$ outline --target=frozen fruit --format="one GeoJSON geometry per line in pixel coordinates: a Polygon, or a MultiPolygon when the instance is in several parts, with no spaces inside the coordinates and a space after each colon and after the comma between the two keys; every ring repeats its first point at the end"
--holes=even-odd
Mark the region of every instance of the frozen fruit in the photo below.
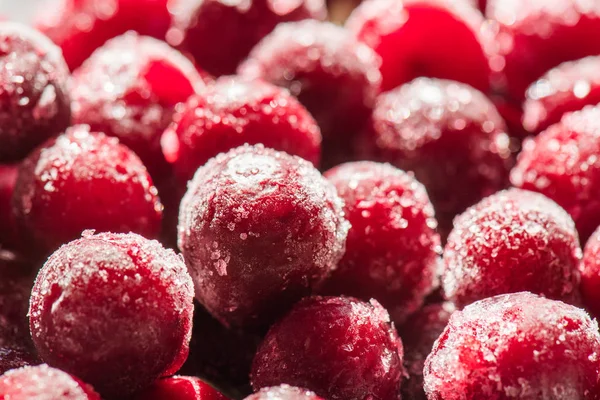
{"type": "Polygon", "coordinates": [[[71,110],[67,84],[69,77],[68,69],[59,49],[50,40],[34,30],[24,25],[7,22],[0,22],[0,162],[18,161],[24,157],[36,146],[52,136],[59,134],[70,125],[71,110]]]}
{"type": "Polygon", "coordinates": [[[453,217],[481,199],[507,186],[510,167],[512,163],[509,138],[503,121],[493,104],[480,92],[466,85],[456,82],[425,78],[421,78],[379,97],[370,125],[360,149],[369,157],[388,162],[406,171],[413,171],[418,181],[424,184],[433,203],[442,235],[451,230],[453,217]]]}
{"type": "Polygon", "coordinates": [[[82,231],[89,229],[101,231],[124,232],[132,231],[153,238],[160,230],[162,207],[149,174],[140,160],[131,150],[120,144],[116,138],[111,138],[100,133],[90,132],[88,126],[80,125],[68,129],[66,133],[49,141],[30,155],[21,165],[13,198],[13,204],[20,230],[31,245],[43,252],[50,252],[65,243],[80,236],[82,231]]]}
{"type": "Polygon", "coordinates": [[[319,164],[321,138],[320,131],[315,121],[302,105],[285,90],[261,81],[253,81],[237,78],[223,77],[197,95],[192,97],[176,113],[174,122],[162,137],[162,145],[165,156],[169,162],[173,163],[175,171],[183,182],[190,180],[197,169],[218,154],[247,143],[256,144],[260,143],[267,147],[297,155],[317,165],[319,164]]]}
{"type": "Polygon", "coordinates": [[[82,382],[78,379],[58,369],[52,368],[46,365],[31,367],[27,367],[11,370],[0,377],[0,398],[8,400],[29,400],[33,399],[48,400],[100,400],[100,396],[88,385],[82,382]]]}
{"type": "Polygon", "coordinates": [[[600,53],[600,42],[588,39],[600,34],[600,3],[577,0],[489,0],[486,15],[489,19],[495,36],[495,48],[490,49],[493,78],[496,86],[503,88],[513,100],[521,102],[529,85],[549,70],[563,62],[573,60],[600,53]]]}
{"type": "Polygon", "coordinates": [[[29,299],[35,276],[32,270],[32,265],[21,257],[9,251],[0,249],[0,347],[26,347],[30,345],[28,322],[27,315],[29,299]]]}
{"type": "Polygon", "coordinates": [[[585,247],[583,257],[583,261],[580,265],[581,279],[581,283],[580,287],[584,305],[589,312],[595,317],[600,317],[600,227],[593,234],[588,241],[585,247]]]}
{"type": "Polygon", "coordinates": [[[278,24],[282,22],[302,20],[309,18],[324,19],[326,14],[324,0],[249,0],[243,4],[224,0],[209,0],[205,1],[189,0],[170,0],[169,7],[173,15],[173,24],[167,35],[168,42],[190,53],[201,68],[216,76],[233,74],[241,61],[246,58],[251,49],[278,24]]]}
{"type": "Polygon", "coordinates": [[[561,117],[568,112],[577,111],[588,105],[595,105],[600,102],[600,57],[595,56],[564,63],[546,73],[528,88],[524,105],[523,124],[530,133],[536,134],[546,129],[551,125],[560,122],[561,117]]]}
{"type": "Polygon", "coordinates": [[[165,250],[158,242],[149,240],[135,234],[121,234],[105,233],[96,235],[86,232],[82,238],[61,247],[48,260],[40,271],[32,292],[29,313],[32,338],[43,360],[53,366],[74,373],[91,384],[106,397],[125,396],[145,387],[160,377],[172,375],[181,367],[187,357],[192,325],[193,303],[193,285],[182,258],[170,250],[165,250]]]}
{"type": "Polygon", "coordinates": [[[246,398],[245,400],[323,400],[313,392],[284,384],[279,386],[265,388],[254,394],[246,398]]]}
{"type": "Polygon", "coordinates": [[[588,238],[600,224],[600,134],[600,107],[588,106],[581,111],[567,114],[557,123],[534,138],[525,141],[517,162],[510,175],[512,184],[517,187],[542,193],[556,202],[568,212],[575,222],[582,243],[585,243],[588,238]]]}
{"type": "Polygon", "coordinates": [[[41,363],[37,356],[29,349],[25,347],[17,345],[0,345],[0,375],[1,375],[10,370],[30,366],[37,365],[41,363]]]}
{"type": "Polygon", "coordinates": [[[171,18],[167,8],[168,0],[114,0],[108,1],[86,0],[47,0],[47,7],[39,7],[35,23],[36,28],[48,36],[61,48],[69,67],[73,70],[81,65],[92,53],[96,49],[101,46],[108,40],[131,30],[160,39],[164,39],[171,22],[171,18]]]}
{"type": "Polygon", "coordinates": [[[524,292],[493,297],[475,303],[452,314],[449,324],[436,342],[431,353],[426,360],[424,372],[425,390],[429,399],[447,400],[512,399],[596,399],[598,387],[600,340],[597,323],[590,318],[585,311],[558,301],[548,299],[524,292]]]}
{"type": "Polygon", "coordinates": [[[326,399],[364,400],[373,399],[400,400],[400,388],[403,372],[403,347],[386,310],[373,299],[369,303],[346,297],[310,297],[302,300],[282,319],[272,326],[258,350],[253,362],[251,377],[252,386],[256,389],[279,385],[284,383],[307,389],[326,399]]]}
{"type": "Polygon", "coordinates": [[[457,217],[444,250],[444,267],[442,273],[442,284],[446,298],[461,307],[474,301],[500,294],[527,291],[567,302],[576,302],[579,297],[578,287],[579,281],[578,266],[581,259],[581,250],[576,229],[572,219],[563,209],[551,200],[540,194],[518,189],[509,189],[486,198],[457,217]]]}
{"type": "Polygon", "coordinates": [[[399,327],[399,333],[402,339],[405,351],[404,356],[404,361],[409,377],[402,383],[402,394],[404,399],[411,400],[427,400],[423,386],[423,369],[426,358],[430,353],[435,342],[445,328],[451,316],[455,309],[452,303],[447,302],[445,303],[431,304],[426,306],[413,315],[403,326],[399,327]]]}
{"type": "Polygon", "coordinates": [[[484,20],[481,14],[465,1],[429,0],[366,0],[352,14],[345,25],[356,35],[356,37],[370,46],[381,56],[382,89],[387,91],[421,76],[449,79],[466,83],[484,92],[489,88],[489,67],[485,49],[488,45],[485,36],[479,34],[484,20]]]}
{"type": "Polygon", "coordinates": [[[16,164],[12,165],[6,164],[7,165],[0,164],[0,247],[13,248],[18,244],[16,223],[12,209],[11,201],[17,177],[18,167],[16,164]]]}
{"type": "Polygon", "coordinates": [[[181,204],[179,223],[179,245],[195,283],[196,296],[209,312],[227,326],[256,326],[269,323],[328,276],[342,256],[349,226],[343,215],[342,202],[335,190],[308,161],[258,145],[253,146],[245,145],[215,157],[197,171],[181,204]]]}
{"type": "Polygon", "coordinates": [[[193,328],[189,356],[179,372],[181,374],[198,376],[216,385],[232,398],[240,398],[251,392],[249,380],[250,366],[258,345],[262,339],[261,335],[225,327],[208,313],[201,305],[196,304],[194,312],[193,328]]]}
{"type": "Polygon", "coordinates": [[[73,73],[71,93],[73,101],[73,121],[77,124],[89,124],[92,130],[115,136],[138,155],[156,180],[165,169],[166,163],[162,154],[160,140],[162,134],[172,120],[175,105],[185,101],[198,90],[204,87],[203,81],[191,62],[176,50],[161,41],[130,32],[111,40],[94,52],[88,60],[73,73]]]}
{"type": "Polygon", "coordinates": [[[345,215],[351,225],[347,238],[345,254],[325,286],[325,292],[329,294],[354,296],[366,300],[374,298],[388,310],[394,322],[398,323],[422,306],[425,297],[437,286],[437,272],[440,252],[440,239],[435,230],[437,223],[434,217],[434,211],[424,187],[410,175],[390,165],[371,162],[356,162],[343,164],[326,172],[325,177],[333,183],[345,204],[345,215]]]}
{"type": "Polygon", "coordinates": [[[331,23],[311,20],[298,22],[281,24],[252,50],[248,59],[239,68],[240,74],[252,78],[260,78],[280,86],[288,88],[312,114],[320,126],[323,136],[324,155],[322,160],[329,165],[334,165],[340,161],[346,161],[352,157],[350,153],[353,136],[363,129],[372,111],[382,78],[378,70],[379,58],[369,47],[359,42],[346,30],[331,23]]]}
{"type": "Polygon", "coordinates": [[[139,400],[227,400],[227,398],[207,383],[195,377],[181,376],[172,376],[174,377],[164,378],[157,381],[145,390],[136,396],[135,398],[139,400]]]}

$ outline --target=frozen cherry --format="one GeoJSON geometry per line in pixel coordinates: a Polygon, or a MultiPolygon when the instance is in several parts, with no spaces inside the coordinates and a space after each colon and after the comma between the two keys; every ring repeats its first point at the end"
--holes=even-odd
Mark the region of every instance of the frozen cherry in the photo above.
{"type": "Polygon", "coordinates": [[[577,111],[588,105],[597,105],[600,101],[600,57],[593,56],[571,62],[566,62],[551,70],[545,74],[528,88],[524,105],[523,124],[530,133],[536,134],[546,129],[551,125],[560,122],[561,117],[568,112],[577,111]]]}
{"type": "Polygon", "coordinates": [[[346,25],[359,39],[373,48],[381,57],[382,89],[386,91],[419,77],[424,76],[448,79],[466,83],[484,92],[489,89],[489,69],[487,56],[484,49],[487,45],[485,37],[479,34],[484,20],[481,14],[465,1],[427,0],[366,0],[351,15],[346,25]]]}
{"type": "Polygon", "coordinates": [[[251,49],[278,24],[282,22],[302,20],[309,18],[324,19],[326,14],[325,4],[323,0],[250,0],[244,4],[221,0],[198,1],[194,0],[171,0],[169,7],[173,14],[173,24],[167,36],[168,42],[183,49],[191,54],[199,66],[215,76],[233,74],[241,61],[246,58],[251,49]]]}
{"type": "Polygon", "coordinates": [[[16,345],[0,345],[0,375],[1,375],[10,370],[40,364],[40,361],[33,351],[25,347],[16,345]]]}
{"type": "Polygon", "coordinates": [[[166,250],[156,241],[152,241],[135,234],[104,233],[96,235],[86,232],[82,238],[64,245],[51,256],[40,271],[32,292],[29,313],[32,338],[43,360],[66,371],[76,373],[106,397],[127,395],[145,387],[160,377],[172,375],[181,367],[187,357],[192,325],[193,303],[193,284],[182,259],[171,250],[166,250]]]}
{"type": "Polygon", "coordinates": [[[195,283],[197,299],[218,319],[227,326],[258,326],[270,322],[329,275],[343,254],[349,225],[343,216],[342,203],[335,190],[308,161],[258,145],[254,146],[245,145],[213,158],[196,172],[180,207],[179,230],[179,245],[195,283]]]}
{"type": "Polygon", "coordinates": [[[578,267],[581,257],[578,235],[572,219],[563,209],[551,200],[540,194],[518,189],[509,189],[486,198],[456,218],[444,250],[444,266],[442,274],[442,284],[446,298],[461,307],[474,301],[500,294],[528,291],[550,298],[571,302],[577,301],[579,296],[578,287],[579,280],[578,267]]]}
{"type": "Polygon", "coordinates": [[[455,309],[452,303],[447,302],[445,303],[431,304],[424,307],[408,319],[404,325],[399,328],[399,333],[402,339],[405,351],[404,356],[404,361],[409,377],[402,385],[402,394],[404,399],[411,400],[427,400],[423,386],[423,369],[426,358],[430,353],[435,342],[445,328],[451,316],[455,309]]]}
{"type": "Polygon", "coordinates": [[[196,90],[204,86],[202,79],[191,62],[178,52],[159,40],[130,32],[109,41],[95,52],[73,75],[71,94],[73,101],[73,123],[90,125],[92,130],[115,136],[139,156],[155,179],[165,170],[166,163],[161,151],[160,138],[171,121],[175,105],[188,99],[196,90]]]}
{"type": "Polygon", "coordinates": [[[62,244],[80,236],[82,231],[89,229],[101,231],[124,232],[132,231],[152,238],[160,231],[162,207],[149,174],[140,160],[131,150],[120,144],[116,138],[111,138],[99,133],[90,132],[88,126],[80,125],[68,129],[65,134],[51,140],[31,154],[21,165],[13,198],[13,202],[20,230],[29,241],[42,252],[52,251],[62,244]]]}
{"type": "Polygon", "coordinates": [[[354,162],[340,165],[325,173],[325,177],[333,183],[345,204],[345,215],[351,225],[347,238],[345,254],[326,285],[326,293],[356,296],[365,300],[375,298],[389,311],[392,318],[397,323],[418,309],[437,283],[437,272],[440,252],[440,239],[435,230],[437,223],[434,217],[434,211],[424,187],[410,175],[390,165],[371,162],[354,162]]]}
{"type": "Polygon", "coordinates": [[[600,34],[600,3],[575,0],[489,0],[486,14],[494,28],[496,48],[492,49],[491,64],[496,85],[503,87],[511,98],[516,101],[522,100],[529,85],[549,70],[563,62],[573,60],[600,53],[600,42],[588,39],[600,34]]]}
{"type": "Polygon", "coordinates": [[[52,368],[46,365],[31,367],[27,367],[11,370],[0,377],[0,398],[8,400],[29,400],[33,399],[48,400],[100,400],[100,396],[88,385],[82,382],[78,379],[58,369],[52,368]]]}
{"type": "Polygon", "coordinates": [[[282,319],[272,326],[258,350],[253,362],[251,380],[253,387],[257,389],[285,383],[313,391],[319,396],[329,399],[365,400],[374,399],[399,400],[402,376],[404,372],[402,343],[398,336],[386,310],[373,299],[368,303],[347,297],[310,297],[302,300],[282,319]]]}
{"type": "Polygon", "coordinates": [[[246,398],[245,400],[323,400],[313,392],[284,384],[279,386],[265,388],[246,398]]]}
{"type": "Polygon", "coordinates": [[[448,325],[437,341],[426,361],[424,370],[425,390],[429,399],[462,400],[496,399],[500,400],[517,399],[596,399],[598,387],[600,340],[597,323],[590,318],[585,311],[558,301],[548,299],[526,292],[498,296],[479,301],[452,315],[448,325]]]}
{"type": "Polygon", "coordinates": [[[70,124],[71,111],[67,84],[69,77],[68,70],[59,48],[47,38],[29,27],[16,23],[0,22],[0,162],[17,161],[26,156],[33,148],[47,139],[65,130],[70,124]]]}
{"type": "Polygon", "coordinates": [[[261,78],[277,85],[288,88],[313,115],[321,128],[324,140],[324,161],[330,165],[335,165],[340,160],[346,160],[351,158],[350,150],[353,136],[363,128],[371,114],[380,85],[381,77],[378,70],[379,58],[369,47],[359,42],[346,30],[331,23],[310,20],[280,25],[253,49],[248,59],[241,65],[239,70],[242,75],[252,78],[261,78]]]}
{"type": "Polygon", "coordinates": [[[177,174],[184,183],[190,180],[197,169],[218,154],[247,143],[256,144],[260,143],[267,147],[297,155],[317,165],[319,164],[321,137],[319,127],[303,106],[285,90],[261,81],[251,81],[238,78],[223,77],[197,95],[192,97],[176,114],[174,122],[162,137],[163,151],[167,160],[173,164],[177,174]]]}
{"type": "Polygon", "coordinates": [[[553,125],[534,138],[525,141],[516,165],[511,172],[511,181],[514,186],[542,193],[556,202],[570,214],[576,225],[583,244],[600,224],[600,137],[598,133],[600,129],[600,107],[587,106],[582,111],[566,114],[560,123],[553,125]]]}
{"type": "Polygon", "coordinates": [[[164,39],[171,21],[167,6],[168,0],[114,0],[110,1],[84,0],[53,0],[48,2],[48,7],[39,7],[35,24],[38,29],[49,37],[61,48],[69,67],[73,70],[81,65],[92,53],[96,49],[101,46],[108,40],[130,30],[160,39],[164,39]]]}
{"type": "Polygon", "coordinates": [[[466,85],[456,82],[425,78],[421,78],[379,97],[370,126],[364,138],[365,143],[361,147],[367,156],[390,163],[406,171],[413,171],[416,177],[426,188],[434,206],[441,233],[445,235],[451,229],[453,217],[481,199],[507,186],[511,160],[510,141],[503,121],[493,104],[480,92],[466,85]]]}
{"type": "Polygon", "coordinates": [[[588,311],[596,318],[600,316],[600,229],[597,229],[588,241],[585,247],[583,257],[583,261],[580,265],[581,279],[581,292],[583,299],[583,303],[588,311]]]}
{"type": "Polygon", "coordinates": [[[18,169],[18,165],[4,165],[0,164],[0,247],[5,247],[13,248],[18,245],[16,222],[14,216],[11,204],[11,201],[16,182],[18,169]]]}
{"type": "Polygon", "coordinates": [[[211,386],[198,378],[185,376],[172,376],[174,377],[164,378],[157,381],[134,398],[139,400],[226,400],[228,399],[211,386]]]}

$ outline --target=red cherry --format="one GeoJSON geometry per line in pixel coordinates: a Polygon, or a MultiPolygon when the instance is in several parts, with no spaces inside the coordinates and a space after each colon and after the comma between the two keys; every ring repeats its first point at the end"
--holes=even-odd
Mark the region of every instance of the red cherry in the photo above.
{"type": "Polygon", "coordinates": [[[180,376],[172,376],[174,377],[164,378],[157,381],[134,398],[139,400],[226,400],[228,399],[215,389],[205,382],[196,377],[180,376]]]}
{"type": "Polygon", "coordinates": [[[322,398],[310,391],[283,384],[279,386],[266,388],[262,389],[256,393],[246,398],[245,400],[323,400],[322,398]]]}

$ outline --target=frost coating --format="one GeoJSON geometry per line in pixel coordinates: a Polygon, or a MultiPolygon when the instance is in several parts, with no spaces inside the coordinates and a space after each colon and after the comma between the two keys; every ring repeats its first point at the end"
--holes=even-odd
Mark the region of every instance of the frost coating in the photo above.
{"type": "Polygon", "coordinates": [[[170,250],[166,250],[158,243],[134,234],[118,234],[85,232],[83,238],[63,246],[50,257],[38,275],[30,301],[30,328],[35,345],[44,360],[64,370],[76,373],[107,397],[132,393],[162,376],[168,376],[178,370],[187,357],[193,309],[193,284],[181,257],[170,250]]]}
{"type": "Polygon", "coordinates": [[[323,400],[313,392],[284,384],[279,386],[266,388],[262,389],[258,392],[246,398],[245,400],[323,400]]]}
{"type": "Polygon", "coordinates": [[[591,315],[597,318],[600,314],[600,229],[597,229],[587,242],[584,250],[583,261],[580,265],[581,279],[581,291],[584,305],[591,315]]]}
{"type": "Polygon", "coordinates": [[[596,320],[591,320],[585,311],[558,301],[546,299],[526,292],[490,297],[453,314],[448,325],[436,343],[425,364],[425,389],[429,400],[443,400],[510,399],[529,400],[542,399],[571,400],[575,399],[590,400],[597,398],[600,348],[600,337],[596,320]]]}
{"type": "Polygon", "coordinates": [[[349,224],[343,217],[342,203],[335,190],[310,163],[302,159],[256,145],[245,145],[215,157],[197,171],[181,204],[179,223],[179,245],[195,283],[197,299],[217,318],[227,325],[256,325],[270,322],[290,305],[329,275],[343,254],[349,224]]]}
{"type": "Polygon", "coordinates": [[[455,227],[449,236],[444,252],[444,268],[442,274],[442,284],[446,298],[453,301],[460,307],[477,300],[495,295],[526,290],[547,297],[574,303],[579,299],[578,287],[579,275],[577,270],[581,257],[581,251],[574,223],[567,213],[554,202],[542,195],[533,192],[516,189],[509,189],[486,198],[455,219],[455,227]]]}

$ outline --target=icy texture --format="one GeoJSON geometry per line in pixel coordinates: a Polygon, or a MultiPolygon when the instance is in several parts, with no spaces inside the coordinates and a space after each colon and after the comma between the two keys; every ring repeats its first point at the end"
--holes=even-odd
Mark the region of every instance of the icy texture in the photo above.
{"type": "Polygon", "coordinates": [[[1,375],[10,370],[20,368],[27,366],[37,365],[41,363],[38,358],[31,349],[22,346],[14,345],[6,346],[4,345],[0,345],[0,375],[1,375]]]}
{"type": "Polygon", "coordinates": [[[273,387],[265,388],[254,394],[246,398],[245,400],[323,400],[313,392],[284,384],[279,386],[273,387]]]}
{"type": "Polygon", "coordinates": [[[543,296],[568,302],[576,302],[579,297],[578,289],[579,275],[577,270],[581,257],[581,250],[575,225],[567,213],[554,202],[542,195],[533,192],[516,189],[509,189],[486,198],[455,219],[455,227],[449,236],[444,252],[444,268],[442,274],[442,283],[446,298],[454,302],[461,307],[474,301],[495,295],[526,290],[543,296]]]}
{"type": "Polygon", "coordinates": [[[516,166],[511,172],[511,181],[514,186],[542,193],[556,202],[570,214],[576,224],[582,243],[585,243],[587,239],[600,224],[600,107],[592,107],[588,106],[581,111],[567,114],[562,118],[561,122],[552,126],[536,137],[525,141],[516,166]]]}
{"type": "Polygon", "coordinates": [[[325,292],[329,294],[354,296],[366,300],[374,298],[388,310],[394,322],[399,323],[421,306],[425,297],[437,286],[437,270],[441,251],[439,235],[434,231],[437,225],[433,209],[424,187],[410,175],[390,165],[371,162],[355,162],[341,165],[326,172],[324,176],[335,185],[345,205],[345,214],[352,227],[348,234],[345,254],[325,286],[325,292]]]}
{"type": "Polygon", "coordinates": [[[35,24],[36,28],[48,36],[61,48],[69,67],[73,70],[80,66],[92,53],[96,49],[101,46],[108,40],[131,30],[160,39],[164,40],[170,21],[170,17],[167,7],[168,0],[45,0],[45,6],[38,7],[35,24]]]}
{"type": "Polygon", "coordinates": [[[43,253],[52,251],[62,244],[79,237],[85,229],[126,233],[132,231],[148,237],[155,237],[161,228],[162,206],[157,196],[157,192],[147,171],[138,157],[115,138],[111,138],[99,133],[90,132],[87,126],[79,125],[68,129],[66,133],[48,142],[27,157],[21,166],[13,198],[13,205],[20,228],[30,246],[43,253]]]}
{"type": "Polygon", "coordinates": [[[102,132],[110,136],[115,136],[138,155],[155,178],[164,172],[166,164],[162,154],[160,142],[161,135],[171,122],[175,105],[185,101],[193,94],[204,87],[204,82],[191,62],[178,52],[159,40],[130,32],[111,40],[94,52],[88,60],[74,72],[71,93],[73,101],[73,121],[77,124],[89,124],[92,130],[102,132]]]}
{"type": "Polygon", "coordinates": [[[446,302],[447,303],[431,304],[424,307],[416,313],[402,326],[398,329],[405,349],[404,360],[408,375],[408,379],[403,382],[402,387],[402,391],[403,399],[410,400],[426,400],[426,397],[423,386],[423,369],[426,358],[430,353],[435,342],[445,328],[455,308],[452,303],[446,302]]]}
{"type": "Polygon", "coordinates": [[[303,159],[257,145],[253,146],[245,145],[215,157],[197,171],[181,204],[179,223],[179,245],[195,284],[197,298],[211,314],[228,326],[257,325],[267,324],[324,279],[332,271],[343,254],[349,225],[343,215],[343,204],[332,184],[326,181],[312,165],[303,159]]]}
{"type": "Polygon", "coordinates": [[[549,70],[566,61],[574,60],[600,53],[600,41],[590,40],[589,37],[596,37],[600,32],[600,2],[587,0],[489,0],[486,15],[491,21],[487,24],[495,36],[495,48],[491,49],[490,63],[496,85],[504,88],[515,101],[522,101],[528,86],[549,70]]]}
{"type": "Polygon", "coordinates": [[[175,171],[181,180],[185,182],[192,178],[197,168],[203,165],[212,157],[244,144],[262,144],[267,147],[297,155],[317,165],[320,159],[321,141],[320,130],[313,118],[301,104],[285,90],[261,81],[251,81],[240,78],[223,77],[196,96],[194,96],[176,113],[174,122],[162,137],[163,152],[168,161],[174,164],[175,171]]]}
{"type": "Polygon", "coordinates": [[[600,57],[592,56],[575,61],[564,63],[546,73],[528,88],[524,105],[523,124],[529,132],[536,134],[546,129],[551,125],[559,122],[564,113],[581,110],[585,105],[595,105],[600,102],[600,57]]]}
{"type": "Polygon", "coordinates": [[[373,108],[381,84],[381,76],[378,70],[380,62],[379,57],[367,46],[359,42],[346,30],[331,23],[310,20],[300,22],[281,24],[252,50],[248,59],[239,68],[240,74],[250,78],[260,78],[280,86],[288,88],[313,115],[321,128],[324,140],[324,151],[323,160],[329,167],[351,158],[350,151],[353,137],[362,130],[373,108]]]}
{"type": "Polygon", "coordinates": [[[510,399],[529,400],[549,399],[556,400],[591,400],[597,398],[600,348],[600,337],[597,324],[582,310],[558,301],[550,300],[525,292],[503,295],[477,302],[453,314],[447,327],[435,344],[432,352],[426,360],[424,372],[426,394],[430,400],[478,400],[483,399],[506,400],[510,399]]]}
{"type": "Polygon", "coordinates": [[[192,55],[199,66],[216,76],[233,74],[240,62],[246,58],[251,49],[279,23],[314,18],[322,20],[327,15],[324,0],[170,0],[169,7],[173,16],[173,22],[166,39],[170,44],[180,47],[192,55]]]}
{"type": "Polygon", "coordinates": [[[400,385],[404,371],[402,342],[399,338],[386,310],[373,299],[368,303],[347,297],[310,297],[302,300],[282,319],[271,328],[258,350],[253,362],[251,381],[255,389],[279,385],[284,383],[314,391],[318,395],[329,400],[368,400],[373,399],[400,400],[400,385]]]}
{"type": "Polygon", "coordinates": [[[107,233],[96,235],[87,231],[82,238],[63,246],[50,257],[38,275],[31,297],[30,310],[30,329],[35,344],[43,360],[66,371],[73,372],[91,384],[106,397],[128,395],[146,386],[159,377],[171,375],[179,369],[187,357],[192,325],[193,301],[193,284],[181,257],[170,250],[166,250],[158,243],[134,234],[119,234],[107,233]]]}
{"type": "Polygon", "coordinates": [[[9,400],[100,400],[100,396],[89,386],[80,381],[76,378],[60,370],[48,366],[44,364],[36,367],[26,367],[13,370],[1,376],[0,377],[0,398],[9,400]]]}
{"type": "Polygon", "coordinates": [[[228,400],[222,394],[205,382],[196,377],[180,376],[172,376],[174,377],[164,378],[157,381],[147,389],[143,391],[134,398],[137,400],[228,400]]]}
{"type": "Polygon", "coordinates": [[[600,229],[597,229],[587,242],[584,250],[583,261],[580,265],[581,279],[581,286],[580,286],[584,304],[587,310],[596,318],[600,317],[600,229]]]}
{"type": "Polygon", "coordinates": [[[379,97],[370,126],[361,148],[365,155],[389,162],[406,171],[413,171],[416,177],[426,188],[435,209],[441,232],[444,236],[451,229],[453,217],[481,199],[507,186],[509,169],[512,164],[509,140],[504,123],[494,106],[481,92],[461,83],[436,79],[420,78],[412,82],[379,97]]]}
{"type": "Polygon", "coordinates": [[[0,22],[0,162],[17,161],[26,156],[33,148],[47,139],[63,131],[70,125],[71,110],[67,84],[69,76],[68,70],[59,48],[41,34],[26,26],[15,23],[0,22]]]}
{"type": "Polygon", "coordinates": [[[489,44],[484,35],[480,35],[479,31],[484,21],[480,13],[465,1],[427,0],[367,0],[354,10],[345,26],[355,34],[357,38],[369,45],[381,56],[382,89],[387,91],[421,76],[450,79],[469,84],[485,93],[489,87],[489,67],[485,50],[489,44]]]}
{"type": "Polygon", "coordinates": [[[17,165],[6,165],[0,164],[0,247],[7,248],[13,248],[18,244],[16,228],[16,223],[12,209],[11,202],[12,197],[17,177],[17,173],[18,169],[17,165]]]}

